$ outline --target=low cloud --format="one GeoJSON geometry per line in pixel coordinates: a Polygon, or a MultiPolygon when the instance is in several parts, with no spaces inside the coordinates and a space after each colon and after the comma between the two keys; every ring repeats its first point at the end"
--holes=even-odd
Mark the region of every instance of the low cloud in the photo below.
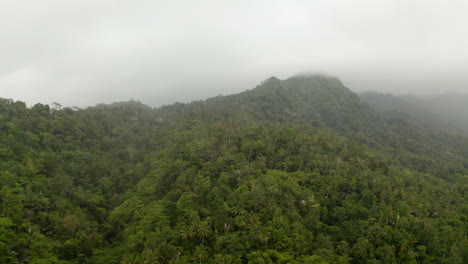
{"type": "Polygon", "coordinates": [[[468,37],[465,33],[468,22],[466,1],[363,1],[218,1],[100,1],[82,0],[7,1],[0,2],[0,96],[25,101],[29,104],[59,102],[65,105],[89,106],[98,103],[134,99],[156,106],[177,101],[190,101],[249,89],[269,76],[284,78],[299,72],[318,71],[338,76],[353,90],[378,90],[397,93],[421,93],[464,92],[468,83],[468,37]]]}

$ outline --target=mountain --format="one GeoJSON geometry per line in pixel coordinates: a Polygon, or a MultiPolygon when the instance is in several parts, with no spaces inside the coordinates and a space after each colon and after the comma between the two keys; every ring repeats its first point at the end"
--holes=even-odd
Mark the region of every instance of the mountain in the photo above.
{"type": "Polygon", "coordinates": [[[465,158],[468,154],[468,142],[466,138],[429,127],[418,119],[399,116],[382,114],[376,111],[357,95],[344,86],[337,78],[319,75],[302,75],[292,77],[283,81],[273,77],[268,79],[254,89],[238,94],[213,98],[203,102],[197,102],[189,104],[178,104],[158,109],[159,120],[170,120],[177,124],[185,124],[184,120],[201,120],[209,122],[218,122],[225,121],[252,125],[264,123],[270,124],[275,123],[294,125],[301,124],[308,125],[356,140],[388,156],[389,159],[403,165],[423,171],[431,172],[443,177],[448,177],[456,172],[467,173],[468,165],[465,158]],[[460,164],[454,171],[455,165],[446,168],[448,163],[460,164]]]}
{"type": "Polygon", "coordinates": [[[318,75],[298,75],[285,80],[271,77],[253,89],[238,94],[216,97],[203,101],[152,108],[134,101],[77,109],[38,104],[28,109],[24,103],[5,99],[0,100],[0,263],[319,263],[468,263],[467,238],[468,139],[427,125],[416,118],[378,111],[334,77],[318,75]]]}
{"type": "Polygon", "coordinates": [[[468,135],[468,96],[457,94],[446,94],[435,96],[420,96],[398,95],[385,94],[373,92],[360,93],[360,97],[375,110],[388,115],[393,114],[408,115],[431,127],[441,129],[455,133],[468,135]]]}
{"type": "Polygon", "coordinates": [[[425,108],[430,110],[440,118],[445,120],[456,128],[461,130],[465,135],[468,135],[468,95],[464,94],[444,94],[442,95],[426,98],[423,101],[423,105],[425,108]]]}

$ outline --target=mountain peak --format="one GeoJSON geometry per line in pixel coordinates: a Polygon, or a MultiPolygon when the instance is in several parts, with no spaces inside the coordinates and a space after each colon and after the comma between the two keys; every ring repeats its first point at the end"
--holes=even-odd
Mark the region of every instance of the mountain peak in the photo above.
{"type": "Polygon", "coordinates": [[[339,86],[344,86],[340,79],[334,76],[326,74],[318,73],[301,73],[293,76],[285,80],[288,81],[294,80],[297,81],[309,81],[318,82],[324,84],[324,83],[329,84],[333,84],[339,86]]]}
{"type": "Polygon", "coordinates": [[[262,86],[274,84],[280,84],[282,81],[278,78],[274,76],[272,76],[268,78],[261,82],[259,86],[262,86]]]}

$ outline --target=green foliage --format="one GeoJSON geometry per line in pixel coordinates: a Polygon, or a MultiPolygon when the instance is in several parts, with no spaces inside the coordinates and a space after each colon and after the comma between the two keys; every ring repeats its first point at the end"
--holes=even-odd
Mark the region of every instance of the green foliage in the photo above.
{"type": "Polygon", "coordinates": [[[134,101],[81,109],[55,107],[39,104],[27,109],[24,103],[1,99],[0,107],[0,263],[307,263],[468,263],[467,241],[468,139],[425,128],[412,119],[383,116],[373,111],[336,79],[322,76],[297,76],[284,81],[272,77],[255,89],[236,95],[218,97],[190,104],[179,104],[153,109],[134,101]]]}

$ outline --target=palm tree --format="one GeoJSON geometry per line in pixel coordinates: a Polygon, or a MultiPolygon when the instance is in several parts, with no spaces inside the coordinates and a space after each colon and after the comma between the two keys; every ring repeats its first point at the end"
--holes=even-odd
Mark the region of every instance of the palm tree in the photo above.
{"type": "Polygon", "coordinates": [[[199,263],[201,263],[205,260],[208,259],[209,255],[209,254],[206,247],[202,244],[202,245],[197,246],[194,253],[199,259],[199,263]]]}
{"type": "Polygon", "coordinates": [[[202,244],[204,244],[204,239],[210,236],[212,232],[210,227],[206,221],[204,221],[199,223],[196,226],[196,232],[198,237],[202,240],[202,244]]]}
{"type": "Polygon", "coordinates": [[[184,240],[188,240],[192,239],[195,235],[195,231],[193,226],[188,224],[181,224],[178,228],[179,231],[181,236],[184,240]]]}

